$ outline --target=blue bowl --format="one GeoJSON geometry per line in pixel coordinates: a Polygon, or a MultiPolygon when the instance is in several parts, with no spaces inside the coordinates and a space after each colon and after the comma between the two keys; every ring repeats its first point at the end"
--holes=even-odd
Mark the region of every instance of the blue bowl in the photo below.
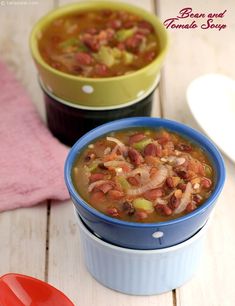
{"type": "Polygon", "coordinates": [[[90,131],[77,141],[71,149],[67,158],[65,165],[65,181],[72,200],[75,206],[77,212],[90,230],[106,241],[119,246],[136,249],[155,249],[169,247],[180,243],[188,239],[196,233],[206,222],[210,214],[223,187],[225,179],[225,168],[222,156],[213,143],[201,133],[181,123],[165,119],[145,117],[136,117],[132,118],[117,120],[100,126],[90,131]],[[211,161],[215,172],[215,184],[214,189],[211,195],[200,207],[188,214],[179,218],[163,222],[153,223],[137,223],[124,221],[110,217],[98,211],[88,204],[77,192],[72,182],[71,171],[76,158],[85,147],[96,139],[110,132],[136,127],[159,128],[165,128],[171,131],[176,132],[191,140],[205,150],[211,161]]]}

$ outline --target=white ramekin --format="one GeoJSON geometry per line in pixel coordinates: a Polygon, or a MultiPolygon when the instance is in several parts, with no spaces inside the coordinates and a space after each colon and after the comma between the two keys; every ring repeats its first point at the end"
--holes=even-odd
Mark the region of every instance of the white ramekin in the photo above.
{"type": "Polygon", "coordinates": [[[191,279],[196,271],[203,253],[204,236],[208,227],[208,223],[191,238],[177,245],[167,248],[151,250],[137,250],[119,247],[106,242],[100,239],[88,230],[79,217],[78,217],[83,257],[88,270],[95,279],[102,284],[107,287],[120,292],[133,295],[147,295],[160,294],[172,290],[181,286],[191,279]]]}

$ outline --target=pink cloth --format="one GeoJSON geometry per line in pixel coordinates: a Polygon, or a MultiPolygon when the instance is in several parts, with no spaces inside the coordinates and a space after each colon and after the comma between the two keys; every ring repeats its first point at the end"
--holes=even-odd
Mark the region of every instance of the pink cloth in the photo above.
{"type": "Polygon", "coordinates": [[[64,200],[69,197],[63,178],[63,172],[64,162],[68,152],[68,148],[63,145],[56,139],[51,134],[41,120],[30,99],[23,88],[14,78],[3,63],[0,62],[0,211],[14,209],[20,207],[26,207],[38,204],[47,199],[64,200]]]}

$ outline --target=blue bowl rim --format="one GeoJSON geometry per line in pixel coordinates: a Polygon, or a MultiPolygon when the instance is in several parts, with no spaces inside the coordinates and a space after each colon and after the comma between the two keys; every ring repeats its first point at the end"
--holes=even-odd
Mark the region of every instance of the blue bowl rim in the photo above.
{"type": "Polygon", "coordinates": [[[64,176],[66,185],[71,196],[86,210],[97,217],[102,219],[108,223],[135,228],[145,228],[169,226],[185,221],[204,212],[208,207],[214,203],[222,190],[225,180],[225,167],[222,155],[214,144],[205,136],[200,132],[183,123],[163,118],[151,117],[134,117],[128,118],[120,119],[103,124],[91,130],[81,137],[72,147],[65,161],[64,176]],[[204,149],[211,159],[216,169],[217,175],[217,179],[216,184],[212,193],[210,196],[202,205],[192,212],[178,218],[162,222],[148,223],[129,222],[110,217],[100,212],[88,204],[77,192],[72,182],[71,173],[73,164],[79,152],[83,150],[85,146],[86,146],[94,140],[110,132],[136,127],[165,128],[173,132],[178,133],[194,142],[204,149]]]}

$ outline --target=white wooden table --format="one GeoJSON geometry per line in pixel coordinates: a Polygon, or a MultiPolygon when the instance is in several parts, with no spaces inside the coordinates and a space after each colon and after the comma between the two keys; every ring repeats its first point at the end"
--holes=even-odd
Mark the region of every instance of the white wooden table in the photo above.
{"type": "MultiPolygon", "coordinates": [[[[49,282],[64,292],[74,301],[75,305],[86,306],[177,306],[231,306],[235,305],[235,199],[235,176],[234,165],[225,157],[227,172],[227,176],[224,190],[217,204],[212,222],[207,236],[205,254],[200,268],[197,274],[189,283],[178,289],[168,293],[157,296],[141,297],[130,296],[115,292],[102,286],[91,277],[86,270],[80,254],[79,234],[71,202],[62,203],[46,202],[32,208],[22,209],[6,212],[0,214],[0,275],[10,272],[17,272],[33,276],[49,282]]],[[[191,80],[202,74],[212,72],[224,73],[235,80],[235,62],[234,58],[235,50],[235,0],[210,0],[206,1],[198,0],[174,0],[131,0],[127,2],[133,3],[158,14],[162,21],[171,17],[175,17],[182,8],[192,7],[195,12],[218,13],[228,10],[222,21],[227,24],[227,28],[220,31],[213,29],[204,30],[200,29],[168,29],[171,40],[171,47],[164,66],[160,87],[155,96],[153,116],[161,116],[183,122],[199,129],[186,105],[185,90],[191,80]]],[[[44,107],[41,93],[37,81],[35,68],[30,56],[28,45],[28,39],[31,27],[37,19],[55,7],[71,2],[63,0],[37,0],[37,4],[17,5],[2,5],[3,1],[0,1],[0,57],[4,59],[17,77],[27,89],[40,114],[44,118],[44,107]]],[[[213,111],[207,116],[213,116],[213,111]]]]}

